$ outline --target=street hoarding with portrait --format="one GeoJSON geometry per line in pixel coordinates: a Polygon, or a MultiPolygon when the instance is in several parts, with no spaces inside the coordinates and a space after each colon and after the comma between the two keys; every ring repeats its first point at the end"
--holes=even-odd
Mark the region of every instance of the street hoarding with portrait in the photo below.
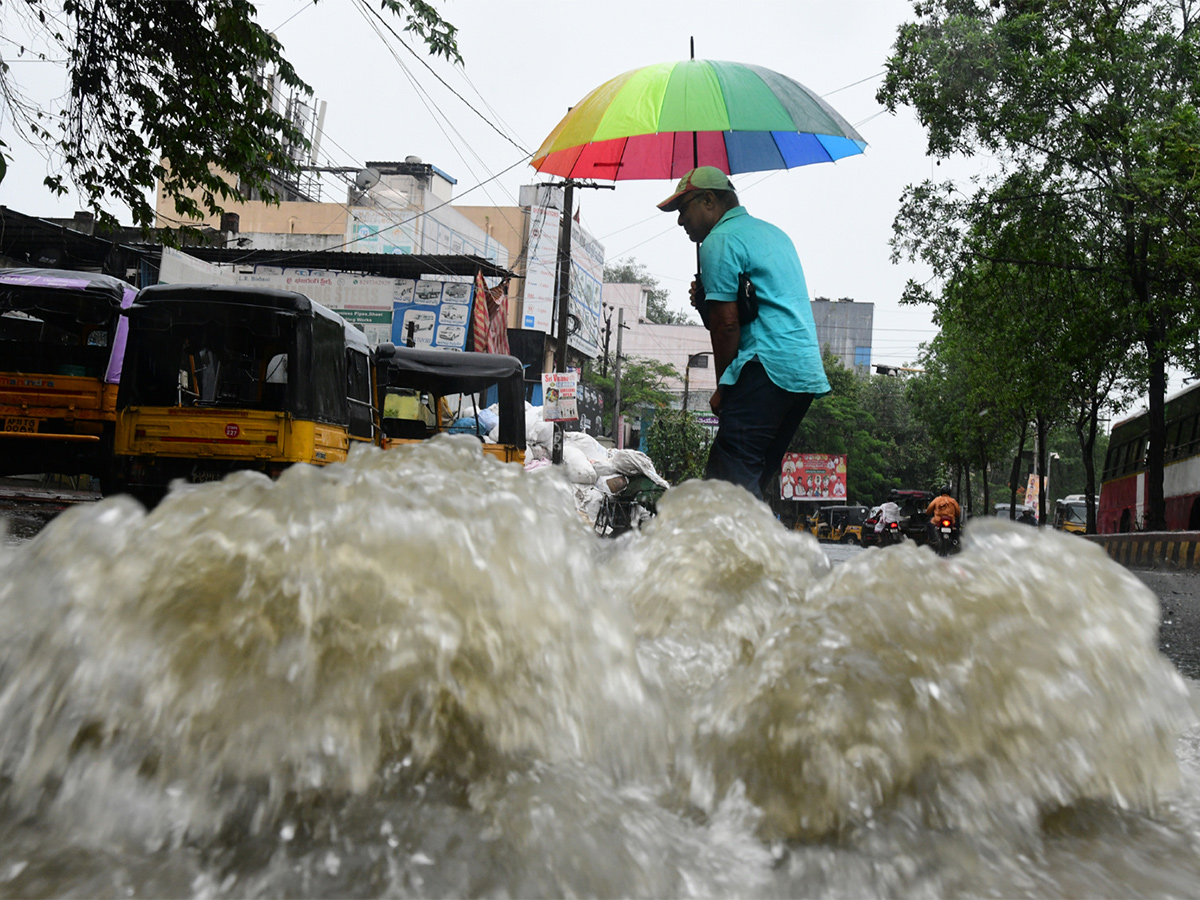
{"type": "Polygon", "coordinates": [[[782,462],[781,481],[781,500],[846,500],[847,456],[841,455],[786,453],[782,462]]]}

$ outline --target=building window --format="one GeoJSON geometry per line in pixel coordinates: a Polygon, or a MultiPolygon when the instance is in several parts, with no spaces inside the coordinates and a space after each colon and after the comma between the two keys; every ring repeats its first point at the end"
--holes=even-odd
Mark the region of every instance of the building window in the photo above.
{"type": "Polygon", "coordinates": [[[871,347],[856,347],[855,352],[855,366],[869,367],[871,363],[871,347]]]}

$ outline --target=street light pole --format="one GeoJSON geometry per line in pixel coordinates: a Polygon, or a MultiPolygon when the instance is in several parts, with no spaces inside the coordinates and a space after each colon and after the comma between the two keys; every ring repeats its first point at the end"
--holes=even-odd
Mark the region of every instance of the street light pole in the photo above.
{"type": "Polygon", "coordinates": [[[617,449],[624,449],[623,427],[621,417],[621,355],[623,324],[623,307],[617,310],[618,315],[616,353],[613,364],[614,372],[614,391],[615,395],[614,414],[614,431],[617,449]]]}
{"type": "Polygon", "coordinates": [[[695,366],[698,360],[707,356],[712,355],[712,351],[701,351],[689,355],[685,367],[685,381],[683,403],[683,411],[688,411],[689,393],[690,369],[695,366]]]}

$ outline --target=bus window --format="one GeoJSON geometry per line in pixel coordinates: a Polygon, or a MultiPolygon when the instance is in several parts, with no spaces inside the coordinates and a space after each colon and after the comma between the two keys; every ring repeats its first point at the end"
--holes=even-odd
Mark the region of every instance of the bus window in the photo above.
{"type": "Polygon", "coordinates": [[[1197,415],[1193,415],[1181,422],[1181,429],[1179,438],[1180,448],[1179,456],[1191,456],[1195,451],[1195,441],[1196,437],[1195,430],[1198,419],[1197,415]]]}
{"type": "Polygon", "coordinates": [[[1164,459],[1169,461],[1178,457],[1180,448],[1180,436],[1181,422],[1176,421],[1167,425],[1166,430],[1164,459]]]}

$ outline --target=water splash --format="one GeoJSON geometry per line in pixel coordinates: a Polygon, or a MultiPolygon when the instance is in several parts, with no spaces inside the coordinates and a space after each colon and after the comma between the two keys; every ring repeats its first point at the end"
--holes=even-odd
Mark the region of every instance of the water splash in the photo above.
{"type": "Polygon", "coordinates": [[[812,537],[787,531],[746,493],[728,485],[689,483],[669,491],[645,529],[615,541],[598,539],[576,514],[566,480],[481,458],[473,437],[453,437],[388,452],[366,450],[339,467],[290,469],[277,483],[249,473],[174,492],[151,513],[123,498],[68,511],[30,542],[0,547],[0,843],[5,849],[0,892],[238,896],[413,895],[780,896],[1166,893],[1200,875],[1194,850],[1200,825],[1194,739],[1178,741],[1195,717],[1185,684],[1156,650],[1157,604],[1143,585],[1085,541],[1001,523],[972,525],[965,552],[947,561],[912,545],[862,553],[834,569],[812,537]],[[1130,882],[1132,866],[1167,848],[1178,862],[1130,882]]]}

